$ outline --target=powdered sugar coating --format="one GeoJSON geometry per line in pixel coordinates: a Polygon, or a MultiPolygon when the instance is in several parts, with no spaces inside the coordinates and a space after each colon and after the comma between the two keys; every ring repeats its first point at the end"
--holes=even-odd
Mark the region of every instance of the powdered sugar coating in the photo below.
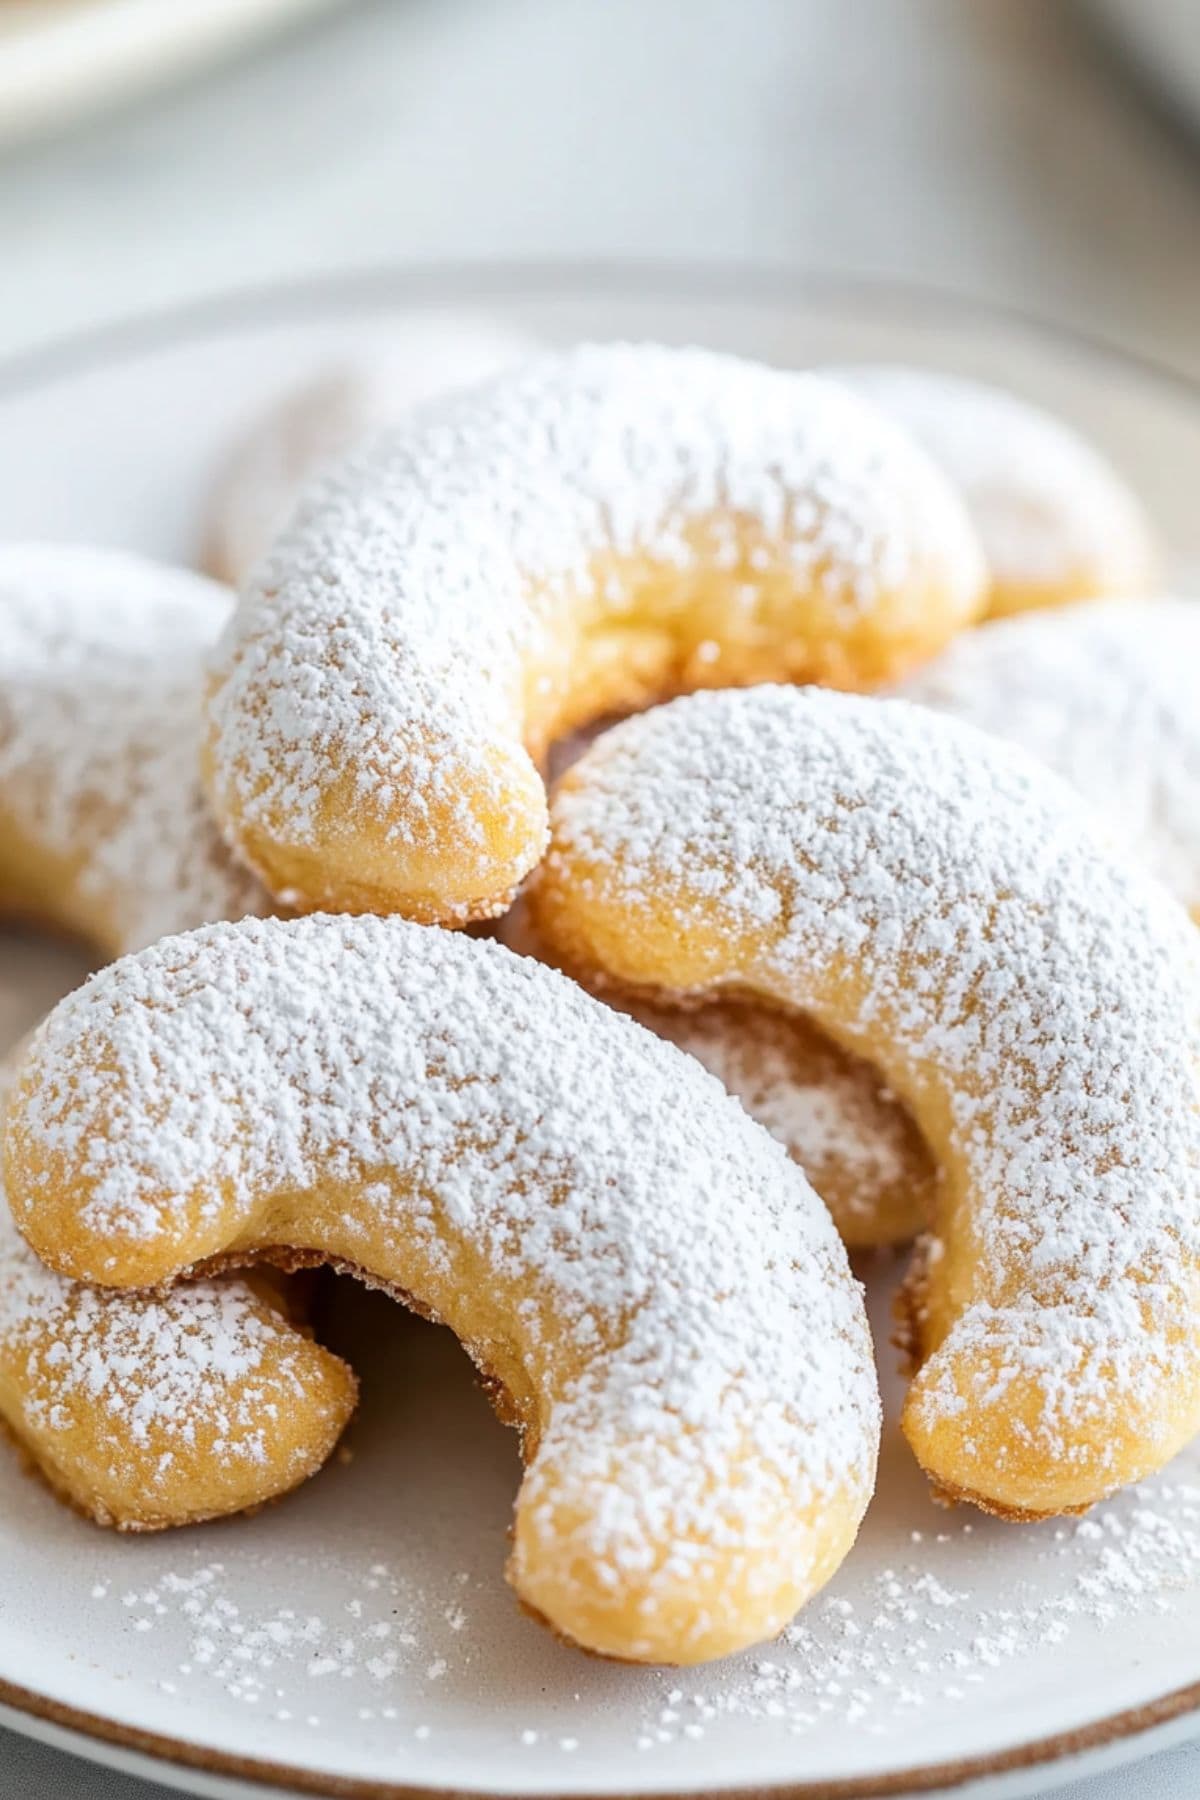
{"type": "Polygon", "coordinates": [[[49,1270],[16,1232],[6,1201],[0,1204],[0,1345],[29,1351],[32,1381],[41,1392],[29,1404],[28,1422],[42,1431],[75,1424],[60,1403],[65,1397],[81,1398],[106,1421],[114,1449],[147,1443],[151,1429],[189,1440],[198,1412],[211,1412],[225,1389],[236,1405],[224,1415],[218,1454],[264,1462],[264,1408],[287,1404],[288,1391],[233,1393],[231,1383],[242,1383],[262,1365],[264,1344],[272,1337],[250,1291],[240,1282],[227,1280],[186,1284],[161,1297],[131,1296],[74,1282],[49,1270]]]}
{"type": "Polygon", "coordinates": [[[205,562],[217,577],[237,585],[246,581],[288,523],[304,487],[322,470],[357,443],[402,419],[414,407],[436,395],[483,381],[531,351],[531,341],[519,331],[485,315],[416,314],[372,343],[357,344],[353,355],[326,367],[290,391],[249,429],[230,457],[212,499],[205,562]]]}
{"type": "Polygon", "coordinates": [[[1109,600],[1000,622],[961,637],[934,663],[904,685],[904,696],[1023,745],[1071,784],[1094,808],[1121,843],[1192,911],[1200,910],[1200,723],[1196,671],[1200,664],[1200,603],[1184,599],[1164,598],[1143,601],[1109,600]]]}
{"type": "Polygon", "coordinates": [[[749,1010],[731,1019],[723,1006],[687,1010],[641,1009],[634,1014],[699,1060],[808,1171],[831,1162],[844,1171],[847,1180],[876,1186],[901,1180],[910,1159],[903,1115],[896,1110],[893,1130],[881,1127],[881,1118],[894,1122],[881,1108],[864,1122],[860,1087],[849,1070],[843,1080],[826,1070],[804,1082],[797,1081],[785,1034],[791,1021],[779,1020],[755,1008],[753,1036],[749,1010]]]}
{"type": "MultiPolygon", "coordinates": [[[[848,1054],[808,1019],[725,996],[698,1006],[661,1005],[601,985],[600,996],[700,1061],[799,1164],[830,1211],[844,1242],[853,1249],[903,1242],[917,1235],[930,1215],[938,1174],[908,1112],[863,1059],[848,1054]]],[[[495,926],[497,939],[518,952],[555,960],[532,928],[527,904],[520,898],[495,926]]],[[[555,742],[548,762],[551,781],[557,781],[585,752],[604,726],[555,742]]]]}
{"type": "Polygon", "coordinates": [[[1065,599],[1144,590],[1152,578],[1157,560],[1151,527],[1140,502],[1110,463],[1065,422],[1013,393],[942,371],[881,364],[839,365],[827,371],[892,417],[917,440],[961,492],[978,533],[998,593],[994,611],[1009,611],[1022,604],[1037,604],[1036,590],[1065,599]]]}
{"type": "Polygon", "coordinates": [[[936,1192],[937,1172],[908,1113],[869,1065],[847,1054],[806,1019],[724,997],[696,1007],[661,1007],[629,1002],[627,1010],[642,1023],[697,1059],[795,1159],[827,1206],[848,1248],[859,1249],[910,1240],[926,1225],[936,1192]]]}
{"type": "MultiPolygon", "coordinates": [[[[0,1186],[0,1416],[67,1496],[107,1524],[112,1494],[88,1481],[91,1470],[107,1465],[127,1484],[133,1464],[138,1470],[139,1516],[119,1518],[123,1525],[163,1524],[178,1521],[180,1462],[196,1456],[198,1436],[212,1458],[259,1471],[254,1491],[243,1494],[243,1504],[285,1491],[322,1461],[337,1433],[318,1407],[313,1349],[296,1333],[301,1358],[287,1356],[288,1328],[242,1280],[197,1281],[160,1295],[131,1295],[78,1283],[53,1272],[40,1261],[15,1228],[5,1193],[0,1186]],[[313,1408],[313,1434],[278,1432],[277,1423],[307,1403],[313,1408]]],[[[0,1103],[10,1087],[11,1073],[0,1070],[0,1103]]]]}
{"type": "MultiPolygon", "coordinates": [[[[828,1208],[844,1242],[852,1249],[909,1240],[922,1228],[931,1209],[937,1174],[909,1116],[868,1064],[848,1054],[806,1019],[724,996],[697,1007],[657,1004],[617,992],[601,983],[599,996],[699,1061],[793,1157],[828,1208]]],[[[553,955],[531,927],[528,906],[521,900],[494,927],[497,940],[516,952],[554,963],[553,955]]]]}
{"type": "MultiPolygon", "coordinates": [[[[1006,1395],[1030,1409],[990,1446],[1001,1463],[1039,1456],[1053,1469],[1078,1463],[1098,1494],[1161,1460],[1198,1424],[1196,1274],[1200,1248],[1200,1133],[1196,1073],[1200,1042],[1200,975],[1194,929],[1163,891],[1114,859],[1071,791],[1021,750],[903,703],[767,688],[679,701],[616,728],[593,746],[555,792],[552,850],[533,899],[540,929],[561,910],[580,955],[596,919],[619,916],[641,946],[654,921],[681,946],[712,945],[707,978],[786,999],[864,1049],[913,1108],[950,1179],[930,1266],[955,1260],[959,1297],[926,1325],[925,1362],[909,1412],[957,1434],[967,1464],[985,1411],[1003,1424],[1006,1395]],[[1119,1459],[1136,1439],[1142,1465],[1126,1474],[1119,1459]]],[[[976,1477],[1004,1480],[1010,1470],[975,1468],[976,1477]]]]}
{"type": "MultiPolygon", "coordinates": [[[[611,628],[637,610],[618,577],[621,559],[641,558],[664,591],[686,599],[685,581],[714,566],[737,573],[749,530],[768,571],[739,576],[743,617],[731,636],[751,642],[769,581],[777,607],[781,558],[792,590],[819,596],[823,616],[850,631],[889,605],[906,666],[921,651],[935,587],[950,619],[938,640],[977,610],[981,568],[973,536],[944,481],[905,437],[848,393],[811,375],[789,374],[708,352],[643,345],[589,345],[536,359],[486,388],[424,410],[416,424],[381,435],[314,488],[242,602],[215,658],[210,720],[211,795],[252,861],[256,834],[289,852],[323,847],[352,810],[357,831],[434,860],[443,840],[487,856],[494,837],[530,799],[525,716],[548,711],[551,735],[562,723],[547,698],[570,679],[571,622],[582,611],[611,628]],[[424,842],[436,812],[439,845],[424,842]]],[[[306,904],[347,903],[334,889],[303,895],[306,904]]],[[[536,860],[537,818],[519,876],[536,860]]]]}
{"type": "MultiPolygon", "coordinates": [[[[94,924],[106,948],[118,953],[212,919],[270,910],[264,891],[229,855],[208,815],[199,779],[203,661],[230,609],[230,593],[203,577],[123,552],[71,546],[0,545],[0,814],[30,860],[52,858],[78,872],[54,883],[63,923],[91,935],[94,924]]],[[[0,851],[0,893],[4,884],[4,854],[0,851]]]]}
{"type": "MultiPolygon", "coordinates": [[[[533,1389],[538,1447],[522,1496],[527,1548],[571,1519],[570,1580],[643,1583],[648,1632],[657,1598],[703,1578],[707,1557],[731,1557],[729,1609],[805,1574],[776,1560],[801,1554],[778,1505],[799,1517],[820,1498],[860,1512],[871,1485],[879,1416],[872,1357],[861,1300],[828,1215],[787,1155],[690,1059],[594,1001],[562,976],[494,944],[395,920],[318,918],[218,926],[167,941],[107,969],[56,1008],[34,1038],[6,1135],[6,1164],[21,1226],[45,1252],[51,1165],[63,1174],[93,1278],[121,1280],[134,1248],[157,1244],[176,1269],[224,1245],[253,1245],[259,1208],[267,1237],[305,1221],[304,1240],[435,1307],[518,1398],[533,1389]]],[[[698,1598],[686,1641],[704,1642],[714,1623],[698,1598]]]]}

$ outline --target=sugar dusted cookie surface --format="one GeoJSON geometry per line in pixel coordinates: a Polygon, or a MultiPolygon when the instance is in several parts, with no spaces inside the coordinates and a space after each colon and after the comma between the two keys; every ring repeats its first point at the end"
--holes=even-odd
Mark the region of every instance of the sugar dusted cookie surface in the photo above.
{"type": "Polygon", "coordinates": [[[1200,603],[1185,598],[1093,601],[1067,610],[999,622],[964,636],[903,687],[905,696],[1024,746],[1063,778],[1089,802],[1123,848],[1167,886],[1200,920],[1200,721],[1196,672],[1200,664],[1200,603]]]}
{"type": "Polygon", "coordinates": [[[795,1006],[875,1064],[911,1109],[943,1172],[935,1225],[909,1289],[915,1373],[903,1426],[919,1459],[941,1490],[1012,1516],[1074,1511],[1161,1466],[1200,1426],[1200,1108],[1200,973],[1195,928],[1166,892],[1118,859],[1072,792],[1026,753],[960,723],[902,703],[768,688],[678,701],[607,732],[562,780],[555,793],[551,850],[530,895],[537,928],[571,966],[594,967],[627,986],[698,995],[728,987],[795,1006]]]}
{"type": "MultiPolygon", "coordinates": [[[[792,1156],[828,1208],[846,1247],[860,1250],[914,1238],[933,1214],[937,1174],[913,1121],[870,1064],[842,1048],[808,1019],[773,1009],[758,1002],[725,997],[690,1006],[656,1004],[600,986],[600,997],[698,1060],[792,1156]]],[[[510,948],[547,962],[555,960],[530,926],[527,907],[521,900],[496,926],[497,937],[510,948]]]]}
{"type": "Polygon", "coordinates": [[[77,935],[111,955],[139,947],[166,933],[217,919],[270,910],[261,885],[235,863],[210,819],[199,779],[203,664],[232,603],[228,590],[190,572],[123,552],[72,546],[0,544],[0,909],[77,935]]]}
{"type": "Polygon", "coordinates": [[[225,925],[173,939],[111,966],[55,1009],[30,1044],[4,1139],[15,1217],[40,1252],[64,1271],[108,1283],[162,1281],[208,1258],[233,1262],[265,1250],[315,1253],[393,1290],[453,1327],[521,1427],[527,1466],[516,1509],[510,1577],[524,1603],[581,1645],[629,1660],[699,1662],[771,1636],[828,1577],[850,1547],[873,1483],[879,1408],[863,1303],[828,1215],[794,1164],[697,1065],[551,971],[490,943],[397,920],[320,918],[225,925]]]}
{"type": "Polygon", "coordinates": [[[753,1002],[725,998],[690,1008],[654,1006],[640,1000],[628,1007],[636,1020],[696,1058],[793,1157],[828,1208],[846,1247],[858,1250],[905,1242],[922,1230],[933,1213],[938,1173],[910,1116],[869,1063],[845,1050],[804,1016],[790,1015],[753,1002]]]}
{"type": "MultiPolygon", "coordinates": [[[[66,546],[0,545],[0,910],[74,933],[110,953],[190,923],[266,906],[266,895],[229,858],[206,814],[198,777],[202,662],[231,600],[226,591],[200,577],[119,552],[66,546]]],[[[347,1367],[290,1321],[285,1287],[235,1278],[198,1283],[158,1296],[95,1290],[46,1269],[16,1232],[0,1188],[0,1420],[59,1496],[98,1522],[136,1531],[188,1523],[253,1507],[294,1487],[323,1464],[353,1411],[356,1382],[347,1367]]]]}
{"type": "Polygon", "coordinates": [[[205,538],[204,564],[217,578],[238,586],[248,579],[288,523],[306,485],[326,466],[380,429],[396,424],[420,402],[485,379],[532,351],[533,343],[516,329],[482,315],[416,315],[289,391],[267,414],[254,422],[228,457],[212,496],[205,538]]]}
{"type": "Polygon", "coordinates": [[[1154,532],[1143,507],[1123,478],[1098,451],[1066,423],[1015,394],[942,371],[878,364],[841,365],[829,372],[892,417],[920,443],[962,494],[982,543],[991,579],[990,614],[1000,615],[1112,594],[1141,594],[1153,585],[1160,558],[1154,532]]]}
{"type": "Polygon", "coordinates": [[[348,1367],[291,1321],[285,1285],[234,1277],[183,1285],[165,1294],[127,1294],[80,1284],[46,1268],[17,1232],[0,1187],[0,1421],[36,1470],[62,1499],[99,1523],[134,1532],[188,1524],[258,1506],[289,1491],[316,1472],[331,1452],[354,1410],[356,1383],[348,1367]]]}
{"type": "Polygon", "coordinates": [[[544,356],[377,439],[318,484],[240,604],[213,664],[206,775],[215,810],[245,859],[282,903],[304,910],[397,911],[429,923],[497,915],[544,848],[547,810],[538,766],[552,740],[591,719],[687,689],[772,678],[868,687],[902,675],[979,614],[983,603],[981,555],[958,499],[929,461],[890,423],[834,384],[703,351],[602,344],[544,356]]]}

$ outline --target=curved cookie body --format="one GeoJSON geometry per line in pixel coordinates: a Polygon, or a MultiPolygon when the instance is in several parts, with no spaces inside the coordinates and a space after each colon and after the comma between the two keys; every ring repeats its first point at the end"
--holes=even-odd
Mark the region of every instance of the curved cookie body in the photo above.
{"type": "Polygon", "coordinates": [[[1162,1465],[1200,1426],[1200,1115],[1197,1108],[1200,994],[1196,936],[1184,912],[1156,885],[1116,862],[1069,789],[1018,749],[907,704],[769,688],[679,701],[608,732],[555,790],[552,848],[530,895],[537,927],[571,966],[592,967],[625,984],[688,994],[733,989],[796,1006],[877,1066],[911,1109],[943,1171],[937,1221],[911,1295],[917,1369],[903,1425],[919,1459],[941,1489],[1007,1515],[1036,1516],[1080,1508],[1162,1465]]]}
{"type": "Polygon", "coordinates": [[[358,348],[353,358],[329,367],[289,392],[265,415],[257,419],[231,453],[210,501],[204,564],[216,577],[237,587],[247,580],[287,525],[306,486],[324,468],[373,433],[398,422],[417,405],[437,395],[483,381],[531,351],[531,341],[510,327],[482,316],[414,315],[371,349],[358,348]]]}
{"type": "Polygon", "coordinates": [[[566,1636],[613,1657],[698,1662],[772,1635],[830,1574],[850,1547],[873,1483],[879,1408],[863,1305],[828,1215],[788,1156],[696,1065],[547,969],[486,942],[390,920],[319,918],[211,927],[116,963],[55,1009],[31,1042],[5,1132],[6,1169],[20,1227],[51,1264],[104,1283],[155,1283],[206,1261],[309,1252],[354,1269],[453,1326],[520,1426],[528,1466],[517,1504],[510,1576],[522,1600],[566,1636]]]}
{"type": "Polygon", "coordinates": [[[235,1277],[185,1284],[162,1296],[126,1294],[69,1281],[45,1268],[13,1229],[5,1205],[0,1220],[0,1418],[40,1474],[63,1500],[101,1524],[135,1532],[189,1524],[254,1508],[286,1493],[317,1472],[331,1453],[354,1410],[356,1383],[347,1365],[292,1324],[269,1288],[235,1277]]]}
{"type": "MultiPolygon", "coordinates": [[[[15,1229],[4,1192],[0,1188],[0,1419],[36,1470],[65,1501],[100,1524],[138,1531],[189,1524],[255,1507],[282,1495],[316,1472],[334,1448],[354,1409],[357,1383],[347,1366],[291,1322],[284,1296],[262,1280],[231,1277],[182,1285],[165,1294],[129,1294],[83,1285],[44,1267],[15,1229]]],[[[0,1097],[12,1078],[0,1077],[0,1097]]]]}
{"type": "Polygon", "coordinates": [[[988,614],[996,616],[1115,594],[1138,595],[1152,588],[1160,560],[1152,529],[1143,507],[1122,477],[1096,450],[1064,422],[1012,393],[943,372],[898,366],[862,364],[841,366],[828,371],[890,416],[919,442],[963,497],[982,544],[991,579],[988,614]]]}
{"type": "Polygon", "coordinates": [[[218,818],[277,899],[301,909],[400,912],[426,922],[457,922],[501,913],[545,846],[546,807],[538,764],[553,740],[590,719],[699,686],[725,686],[772,678],[867,687],[897,677],[937,649],[983,608],[981,556],[960,504],[930,462],[886,420],[833,384],[696,350],[613,345],[543,357],[374,441],[316,487],[242,602],[217,655],[209,709],[207,781],[218,818]]]}
{"type": "Polygon", "coordinates": [[[963,636],[933,664],[904,686],[904,696],[1019,744],[1036,755],[1080,793],[1143,867],[1158,877],[1200,920],[1200,724],[1196,671],[1200,664],[1200,602],[1162,597],[1136,601],[1098,601],[1066,610],[1005,621],[963,636]]]}
{"type": "Polygon", "coordinates": [[[749,1114],[783,1144],[827,1206],[843,1241],[851,1250],[908,1242],[928,1224],[936,1202],[937,1171],[909,1114],[866,1061],[843,1048],[808,1019],[749,1001],[726,998],[689,1008],[658,1006],[632,1000],[626,1008],[640,1023],[696,1058],[741,1102],[749,1114]]]}
{"type": "MultiPolygon", "coordinates": [[[[197,774],[203,657],[230,605],[228,593],[199,577],[119,552],[64,546],[0,545],[0,910],[53,925],[113,953],[189,923],[267,905],[266,895],[229,858],[207,816],[197,774]]],[[[261,1504],[296,1485],[323,1464],[354,1409],[355,1383],[349,1369],[290,1322],[284,1298],[256,1279],[198,1283],[164,1296],[124,1295],[92,1289],[45,1269],[16,1232],[0,1190],[0,1418],[36,1468],[65,1500],[101,1523],[139,1530],[193,1522],[261,1504]]]]}
{"type": "Polygon", "coordinates": [[[113,955],[193,925],[272,909],[260,885],[233,861],[209,816],[199,779],[203,662],[232,605],[228,592],[200,576],[123,552],[68,546],[0,544],[0,909],[78,936],[113,955]]]}
{"type": "MultiPolygon", "coordinates": [[[[689,1006],[650,1003],[600,985],[601,998],[698,1060],[789,1153],[827,1206],[843,1241],[850,1250],[899,1243],[915,1237],[933,1215],[937,1176],[927,1150],[907,1112],[882,1083],[877,1071],[806,1019],[750,1001],[724,997],[689,1006]]],[[[520,901],[495,927],[500,941],[522,954],[553,962],[552,956],[529,925],[527,905],[520,901]]]]}

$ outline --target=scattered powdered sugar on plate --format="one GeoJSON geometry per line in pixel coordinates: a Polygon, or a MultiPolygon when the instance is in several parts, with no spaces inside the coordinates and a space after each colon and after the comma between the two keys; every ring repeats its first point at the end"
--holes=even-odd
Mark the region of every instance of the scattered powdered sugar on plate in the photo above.
{"type": "Polygon", "coordinates": [[[107,1584],[92,1597],[123,1609],[120,1616],[130,1628],[143,1633],[161,1631],[164,1621],[182,1623],[187,1653],[161,1681],[175,1689],[187,1682],[218,1685],[230,1699],[246,1705],[271,1707],[277,1718],[307,1717],[323,1683],[334,1679],[364,1689],[359,1719],[396,1716],[389,1702],[398,1684],[419,1686],[440,1680],[449,1666],[446,1653],[457,1635],[469,1660],[467,1575],[463,1575],[440,1600],[388,1562],[378,1561],[347,1575],[345,1597],[332,1617],[309,1609],[303,1601],[307,1561],[294,1558],[274,1575],[280,1589],[293,1597],[264,1612],[247,1605],[236,1577],[222,1560],[207,1561],[198,1550],[190,1563],[155,1574],[149,1587],[133,1586],[121,1592],[107,1584]]]}
{"type": "Polygon", "coordinates": [[[1167,885],[1190,910],[1200,909],[1200,726],[1196,670],[1200,662],[1200,601],[1174,598],[1097,601],[997,622],[958,637],[946,652],[905,685],[903,695],[1017,743],[1038,756],[1090,802],[1124,848],[1167,885]]]}
{"type": "MultiPolygon", "coordinates": [[[[257,1548],[260,1521],[225,1549],[212,1537],[163,1541],[127,1572],[115,1571],[85,1589],[114,1643],[130,1633],[138,1678],[169,1693],[263,1711],[299,1730],[374,1734],[381,1744],[455,1741],[468,1715],[536,1760],[610,1752],[614,1741],[662,1763],[696,1746],[719,1746],[732,1728],[746,1745],[836,1733],[909,1746],[931,1719],[967,1708],[984,1708],[1025,1667],[1033,1680],[1123,1623],[1129,1640],[1138,1619],[1187,1617],[1200,1582],[1200,1463],[1192,1450],[1161,1475],[1076,1518],[1017,1528],[933,1505],[894,1439],[885,1458],[885,1477],[856,1551],[831,1584],[775,1642],[710,1668],[645,1672],[597,1663],[552,1643],[516,1615],[480,1539],[501,1528],[483,1435],[464,1428],[456,1461],[418,1463],[411,1495],[395,1477],[409,1467],[377,1388],[394,1378],[365,1355],[368,1438],[357,1446],[352,1470],[376,1495],[372,1527],[349,1542],[329,1524],[348,1496],[335,1494],[304,1537],[311,1550],[257,1548]],[[464,1507],[449,1542],[437,1546],[429,1527],[474,1471],[485,1505],[464,1507]],[[403,1555],[388,1543],[411,1538],[403,1555]]],[[[441,1345],[433,1345],[431,1401],[440,1411],[478,1402],[458,1379],[446,1387],[441,1345]]],[[[879,1256],[868,1271],[883,1331],[899,1259],[879,1256]]],[[[423,1329],[404,1337],[401,1368],[423,1352],[423,1329]]]]}
{"type": "MultiPolygon", "coordinates": [[[[992,1672],[1057,1645],[1068,1651],[1076,1633],[1106,1629],[1118,1621],[1193,1603],[1200,1572],[1200,1482],[1168,1476],[1125,1492],[1085,1517],[1021,1529],[1036,1534],[1036,1575],[1013,1582],[1002,1604],[977,1599],[962,1551],[975,1527],[956,1514],[941,1528],[913,1532],[909,1553],[862,1583],[853,1601],[837,1591],[821,1596],[769,1649],[745,1659],[723,1679],[676,1680],[664,1704],[648,1715],[638,1746],[650,1750],[685,1737],[704,1737],[723,1718],[746,1718],[802,1738],[830,1724],[875,1737],[910,1734],[925,1710],[966,1702],[973,1689],[984,1699],[992,1672]]],[[[1006,1545],[994,1541],[986,1553],[1001,1560],[1006,1545]]]]}
{"type": "MultiPolygon", "coordinates": [[[[231,607],[228,591],[196,574],[122,552],[70,546],[0,545],[0,816],[17,840],[17,883],[22,860],[52,859],[61,896],[62,925],[103,936],[105,949],[124,951],[209,920],[271,910],[262,889],[229,855],[209,817],[199,782],[203,662],[231,607]]],[[[28,905],[40,911],[45,901],[38,894],[28,905]]]]}

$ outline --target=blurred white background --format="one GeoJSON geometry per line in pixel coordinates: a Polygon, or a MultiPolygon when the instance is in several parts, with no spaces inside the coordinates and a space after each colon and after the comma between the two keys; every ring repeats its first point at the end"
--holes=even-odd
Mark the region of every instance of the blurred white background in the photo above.
{"type": "Polygon", "coordinates": [[[97,322],[246,284],[411,258],[605,255],[761,261],[902,277],[1030,307],[1200,371],[1200,166],[1186,137],[1148,107],[1081,7],[1061,0],[540,0],[361,0],[332,8],[234,59],[124,108],[0,152],[0,351],[12,351],[97,322]]]}

